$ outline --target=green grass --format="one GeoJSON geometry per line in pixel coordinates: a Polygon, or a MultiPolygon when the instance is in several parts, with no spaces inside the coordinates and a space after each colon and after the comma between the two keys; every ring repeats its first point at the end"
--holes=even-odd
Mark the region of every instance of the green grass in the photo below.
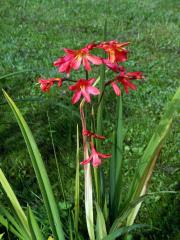
{"type": "MultiPolygon", "coordinates": [[[[108,40],[131,41],[129,60],[126,65],[129,70],[138,70],[143,71],[146,78],[144,84],[139,84],[137,91],[123,96],[124,119],[126,128],[125,145],[125,151],[126,168],[132,177],[134,166],[141,155],[152,134],[153,130],[158,122],[165,105],[172,97],[178,85],[179,46],[180,42],[179,27],[178,0],[117,0],[109,1],[101,0],[97,1],[91,0],[68,0],[34,1],[22,0],[18,1],[8,0],[2,3],[0,7],[0,46],[1,52],[0,57],[0,87],[4,88],[15,99],[19,102],[19,106],[23,112],[36,138],[46,162],[50,176],[54,182],[54,188],[57,189],[56,176],[53,170],[55,166],[47,116],[48,111],[53,131],[54,141],[60,163],[63,167],[62,172],[65,188],[70,189],[74,178],[69,179],[69,175],[74,176],[74,171],[76,122],[79,121],[76,106],[71,106],[69,93],[54,89],[47,96],[41,93],[36,83],[39,76],[50,77],[59,75],[51,63],[63,54],[62,47],[73,48],[78,48],[89,42],[102,40],[104,23],[106,18],[108,25],[107,36],[108,40]],[[1,76],[20,71],[25,72],[3,78],[1,76]],[[70,155],[74,149],[74,156],[70,155]]],[[[34,194],[39,194],[28,159],[24,144],[17,126],[1,94],[0,101],[0,148],[1,152],[0,163],[12,182],[21,200],[25,205],[29,198],[37,205],[37,198],[34,194]],[[33,187],[33,193],[26,190],[30,183],[33,187]]],[[[138,221],[149,223],[159,228],[159,232],[154,230],[144,235],[145,239],[172,239],[177,231],[177,218],[173,219],[175,214],[178,196],[174,194],[161,194],[150,199],[145,202],[138,221]]],[[[179,169],[177,152],[178,132],[177,118],[175,119],[171,134],[162,151],[152,179],[150,191],[178,190],[178,183],[177,178],[179,169]]],[[[114,120],[114,116],[107,114],[115,105],[116,100],[113,91],[109,88],[109,97],[106,101],[107,108],[106,115],[111,119],[104,121],[107,136],[110,136],[114,120]]],[[[72,73],[76,79],[82,72],[77,74],[72,73]]],[[[57,196],[61,194],[57,190],[57,196]]],[[[71,200],[71,194],[67,197],[71,200]]]]}

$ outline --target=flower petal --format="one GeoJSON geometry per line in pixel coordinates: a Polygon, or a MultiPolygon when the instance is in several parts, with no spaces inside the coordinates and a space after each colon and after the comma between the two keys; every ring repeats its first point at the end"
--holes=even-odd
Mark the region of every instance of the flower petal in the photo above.
{"type": "MultiPolygon", "coordinates": [[[[94,78],[92,78],[88,80],[88,85],[92,85],[95,81],[97,79],[94,78]]],[[[86,81],[87,81],[87,80],[86,79],[86,81]]]]}
{"type": "Polygon", "coordinates": [[[105,137],[92,132],[86,129],[83,129],[82,132],[82,134],[86,136],[91,137],[102,140],[106,139],[105,138],[105,137]]]}
{"type": "Polygon", "coordinates": [[[109,51],[108,53],[109,57],[108,55],[109,59],[109,61],[113,63],[114,63],[116,59],[115,56],[115,51],[109,51]]]}
{"type": "Polygon", "coordinates": [[[115,82],[112,82],[111,85],[112,86],[114,91],[117,96],[120,96],[121,94],[121,90],[120,89],[115,82]]]}
{"type": "Polygon", "coordinates": [[[129,93],[129,89],[127,88],[131,88],[132,90],[136,90],[137,89],[136,86],[129,81],[127,80],[121,80],[123,81],[119,81],[124,85],[124,88],[127,95],[129,93]]]}
{"type": "Polygon", "coordinates": [[[95,132],[92,136],[92,137],[98,139],[103,140],[107,137],[101,135],[95,134],[95,132]]]}
{"type": "Polygon", "coordinates": [[[51,87],[54,83],[54,78],[49,78],[51,79],[39,79],[38,82],[40,83],[40,87],[43,92],[49,92],[49,91],[51,87]]]}
{"type": "Polygon", "coordinates": [[[73,95],[72,100],[73,105],[74,104],[78,102],[81,96],[81,91],[78,91],[73,95]]]}
{"type": "Polygon", "coordinates": [[[93,167],[99,167],[97,166],[101,165],[102,162],[97,153],[93,155],[92,162],[93,167]]]}
{"type": "Polygon", "coordinates": [[[92,70],[91,69],[90,63],[88,61],[86,57],[83,57],[83,64],[84,68],[88,71],[92,70]]]}
{"type": "Polygon", "coordinates": [[[86,102],[89,102],[87,103],[91,102],[90,96],[88,92],[83,88],[81,90],[82,94],[84,97],[86,102]]]}
{"type": "Polygon", "coordinates": [[[91,135],[92,137],[92,135],[91,131],[87,130],[88,129],[83,129],[82,131],[82,135],[90,137],[91,135]]]}
{"type": "Polygon", "coordinates": [[[69,61],[62,63],[59,67],[58,69],[60,73],[61,71],[62,73],[65,72],[69,72],[70,70],[70,61],[69,61]]]}
{"type": "Polygon", "coordinates": [[[99,95],[100,93],[99,89],[95,87],[91,86],[87,86],[89,87],[86,87],[87,92],[90,94],[95,95],[99,95]]]}
{"type": "Polygon", "coordinates": [[[131,43],[129,42],[123,42],[125,43],[121,43],[120,42],[119,47],[123,47],[129,45],[131,43]]]}
{"type": "Polygon", "coordinates": [[[109,158],[113,155],[111,154],[103,154],[99,152],[97,152],[97,153],[100,158],[105,158],[103,159],[109,158]]]}
{"type": "Polygon", "coordinates": [[[58,86],[61,87],[62,85],[62,81],[58,81],[58,86]]]}
{"type": "Polygon", "coordinates": [[[128,87],[132,89],[132,90],[136,90],[137,88],[134,84],[129,81],[128,83],[128,87]]]}
{"type": "Polygon", "coordinates": [[[101,58],[98,57],[90,54],[87,54],[86,56],[88,60],[92,63],[96,65],[98,65],[102,64],[102,62],[101,58]]]}
{"type": "Polygon", "coordinates": [[[134,79],[142,79],[143,78],[142,73],[143,72],[130,72],[125,75],[133,80],[134,79]]]}
{"type": "Polygon", "coordinates": [[[88,164],[92,159],[92,154],[89,158],[79,163],[82,165],[88,164]]]}
{"type": "Polygon", "coordinates": [[[127,59],[127,55],[128,51],[126,50],[121,50],[123,51],[118,52],[120,51],[116,51],[116,61],[121,62],[125,62],[127,59]]]}
{"type": "Polygon", "coordinates": [[[72,60],[70,65],[71,67],[72,68],[76,70],[78,70],[80,66],[82,61],[82,57],[78,57],[80,56],[76,57],[72,60]]]}
{"type": "Polygon", "coordinates": [[[118,65],[118,63],[116,62],[113,63],[111,62],[107,59],[103,59],[103,63],[110,69],[115,72],[119,72],[122,71],[123,67],[118,65]]]}
{"type": "Polygon", "coordinates": [[[68,54],[69,55],[75,55],[76,50],[68,49],[69,48],[64,48],[64,52],[68,54]]]}

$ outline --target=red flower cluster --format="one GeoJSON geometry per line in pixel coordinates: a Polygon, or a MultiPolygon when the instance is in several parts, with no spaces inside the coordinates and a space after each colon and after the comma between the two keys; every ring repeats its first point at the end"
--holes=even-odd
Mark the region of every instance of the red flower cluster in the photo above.
{"type": "MultiPolygon", "coordinates": [[[[105,84],[105,86],[110,84],[113,88],[115,94],[119,96],[121,95],[121,91],[118,85],[119,84],[123,86],[127,94],[129,89],[136,90],[136,86],[130,81],[138,79],[142,79],[143,77],[141,72],[132,72],[126,73],[124,67],[120,66],[118,62],[123,62],[127,60],[128,51],[125,47],[130,43],[128,42],[121,43],[115,40],[111,41],[97,43],[93,43],[87,44],[83,49],[75,50],[64,48],[65,55],[56,60],[54,63],[60,73],[66,73],[68,78],[72,69],[78,70],[82,64],[86,71],[90,71],[91,67],[90,63],[96,65],[104,64],[112,71],[119,74],[112,80],[105,84]],[[108,54],[106,59],[94,55],[90,52],[95,48],[104,50],[108,54]]],[[[86,102],[90,103],[91,101],[90,95],[99,95],[100,91],[95,87],[91,85],[97,80],[94,78],[90,79],[80,79],[73,85],[69,86],[69,90],[75,92],[72,98],[72,103],[74,104],[78,102],[82,95],[86,102]]],[[[62,86],[62,78],[52,78],[48,79],[40,79],[39,81],[42,91],[48,92],[53,84],[58,81],[58,86],[62,86]]]]}
{"type": "MultiPolygon", "coordinates": [[[[91,64],[98,65],[104,64],[107,68],[113,71],[116,75],[114,79],[106,82],[104,87],[111,85],[116,95],[119,96],[121,95],[121,90],[120,88],[122,85],[127,95],[130,89],[136,90],[136,86],[131,82],[134,80],[142,79],[143,77],[141,72],[126,72],[125,68],[119,64],[127,61],[128,50],[125,48],[130,42],[126,42],[122,43],[115,40],[97,43],[91,43],[87,45],[83,48],[75,50],[64,48],[65,55],[59,58],[54,62],[54,66],[58,68],[58,72],[66,74],[68,78],[59,78],[39,79],[40,87],[43,92],[48,92],[52,86],[56,83],[60,88],[65,79],[68,85],[69,82],[75,82],[74,85],[69,85],[68,88],[70,91],[74,92],[72,99],[72,104],[76,104],[80,99],[82,97],[87,103],[91,103],[91,95],[95,96],[100,94],[99,89],[94,85],[97,83],[95,78],[88,78],[88,73],[91,69],[91,64]],[[86,79],[82,78],[76,81],[69,78],[70,74],[73,69],[78,70],[82,64],[86,72],[86,79]],[[107,58],[103,58],[99,56],[95,56],[91,51],[95,49],[101,49],[107,54],[107,58]]],[[[86,139],[89,143],[91,147],[91,154],[89,158],[81,162],[82,165],[87,164],[92,161],[92,165],[97,168],[101,163],[102,159],[111,157],[111,154],[103,154],[97,151],[93,143],[93,138],[103,140],[105,139],[105,137],[92,132],[86,129],[83,129],[82,134],[87,137],[86,139]]],[[[86,124],[82,122],[86,120],[85,119],[84,112],[81,117],[83,128],[85,128],[86,124]]]]}

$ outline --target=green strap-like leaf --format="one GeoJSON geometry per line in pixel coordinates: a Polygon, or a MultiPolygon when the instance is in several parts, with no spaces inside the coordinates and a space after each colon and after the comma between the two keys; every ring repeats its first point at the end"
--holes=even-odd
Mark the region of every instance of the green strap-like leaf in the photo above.
{"type": "Polygon", "coordinates": [[[0,217],[0,224],[4,226],[5,228],[11,232],[16,236],[17,236],[19,240],[28,240],[31,238],[25,238],[27,237],[23,236],[10,224],[9,223],[7,220],[8,219],[5,219],[1,214],[0,217]]]}
{"type": "Polygon", "coordinates": [[[135,225],[124,227],[123,227],[113,232],[106,237],[102,239],[104,240],[114,240],[119,237],[132,231],[140,228],[144,228],[148,226],[144,224],[133,224],[135,225]]]}
{"type": "Polygon", "coordinates": [[[140,203],[146,198],[150,195],[148,195],[146,194],[131,202],[123,209],[118,218],[116,218],[111,227],[109,233],[111,233],[115,231],[121,227],[125,222],[128,216],[134,207],[135,207],[140,203]]]}
{"type": "Polygon", "coordinates": [[[22,208],[21,207],[19,202],[11,187],[2,170],[0,168],[0,182],[12,205],[16,215],[18,219],[21,224],[22,227],[25,231],[30,238],[30,235],[28,223],[26,216],[22,208]]]}
{"type": "MultiPolygon", "coordinates": [[[[25,237],[23,238],[30,239],[30,235],[28,235],[28,234],[24,229],[23,225],[22,224],[19,220],[17,216],[14,217],[13,214],[12,216],[8,210],[7,211],[5,207],[1,202],[0,204],[0,214],[6,218],[8,222],[8,224],[12,225],[14,228],[15,229],[16,229],[18,233],[19,231],[20,236],[21,235],[25,237]]],[[[14,210],[13,212],[14,212],[16,211],[13,209],[14,210]]],[[[12,207],[13,208],[13,205],[12,207]]]]}
{"type": "Polygon", "coordinates": [[[43,198],[46,209],[48,214],[49,220],[53,233],[55,239],[58,240],[64,240],[64,234],[63,232],[57,205],[55,201],[54,194],[53,194],[51,185],[40,153],[30,129],[29,128],[21,113],[15,104],[5,91],[3,91],[4,95],[10,106],[16,118],[22,133],[27,146],[32,163],[33,167],[35,171],[36,175],[39,185],[43,198]]]}
{"type": "MultiPolygon", "coordinates": [[[[138,165],[132,185],[129,192],[128,199],[130,201],[132,201],[138,198],[146,193],[148,183],[151,177],[156,161],[158,157],[163,144],[169,132],[172,122],[174,116],[180,105],[180,88],[178,88],[177,91],[172,100],[168,105],[162,118],[158,126],[155,130],[153,135],[138,165]]],[[[141,203],[139,203],[130,213],[127,221],[127,225],[129,225],[133,224],[141,205],[141,203]]]]}
{"type": "MultiPolygon", "coordinates": [[[[91,168],[90,163],[89,163],[84,166],[85,182],[85,206],[86,220],[88,232],[90,239],[91,240],[95,240],[94,231],[94,225],[93,208],[93,204],[92,185],[92,181],[91,168]]],[[[88,158],[88,153],[86,155],[88,158]]]]}
{"type": "Polygon", "coordinates": [[[37,222],[35,217],[30,207],[28,207],[28,221],[30,229],[32,240],[43,240],[43,237],[40,229],[37,222]]]}
{"type": "Polygon", "coordinates": [[[97,214],[96,232],[96,238],[97,240],[101,240],[105,237],[107,236],[106,226],[104,217],[102,212],[98,204],[96,203],[95,202],[97,214]]]}
{"type": "Polygon", "coordinates": [[[114,136],[112,154],[112,158],[110,164],[110,213],[111,221],[113,221],[118,215],[120,210],[120,206],[122,198],[121,196],[122,186],[122,179],[123,159],[122,151],[123,147],[123,131],[122,110],[122,98],[120,95],[117,100],[117,119],[115,131],[114,136]]]}

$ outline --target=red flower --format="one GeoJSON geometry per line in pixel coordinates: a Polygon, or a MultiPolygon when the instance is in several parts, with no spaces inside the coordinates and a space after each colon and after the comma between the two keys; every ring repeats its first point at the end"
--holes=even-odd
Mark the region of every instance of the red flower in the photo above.
{"type": "Polygon", "coordinates": [[[119,72],[124,71],[124,70],[123,66],[119,66],[117,62],[111,63],[113,62],[111,62],[107,59],[102,59],[103,63],[110,69],[115,72],[119,72]]]}
{"type": "Polygon", "coordinates": [[[97,139],[104,140],[105,138],[106,137],[97,134],[85,129],[83,129],[82,134],[88,137],[92,137],[97,139]]]}
{"type": "Polygon", "coordinates": [[[61,87],[62,85],[62,81],[64,81],[60,78],[51,78],[47,79],[39,79],[38,81],[40,84],[41,90],[44,92],[49,92],[50,89],[52,85],[54,85],[55,82],[58,82],[58,86],[61,87]]]}
{"type": "Polygon", "coordinates": [[[99,167],[97,166],[101,165],[101,158],[105,159],[108,158],[109,158],[113,155],[109,154],[104,154],[97,152],[93,144],[91,142],[91,154],[89,158],[85,160],[80,163],[82,165],[88,164],[91,160],[92,162],[93,167],[99,167]]]}
{"type": "Polygon", "coordinates": [[[69,75],[71,70],[73,69],[77,71],[82,63],[84,67],[87,71],[89,71],[91,70],[90,62],[96,65],[98,65],[102,64],[102,62],[101,58],[98,57],[91,54],[90,55],[90,50],[91,50],[96,47],[96,44],[91,43],[91,44],[86,45],[85,47],[79,50],[73,50],[65,48],[64,50],[66,54],[66,55],[58,59],[54,62],[54,66],[58,67],[59,72],[66,72],[67,75],[69,75]]]}
{"type": "Polygon", "coordinates": [[[129,42],[121,43],[117,42],[119,41],[113,40],[108,42],[103,42],[98,45],[98,48],[100,48],[107,52],[108,56],[108,60],[113,63],[116,62],[123,62],[127,60],[127,55],[128,51],[123,47],[126,46],[130,43],[129,42]]]}
{"type": "Polygon", "coordinates": [[[82,94],[85,99],[85,101],[89,103],[91,101],[90,96],[90,94],[95,95],[101,94],[100,93],[99,89],[95,88],[97,87],[90,86],[94,83],[95,79],[96,78],[92,78],[88,80],[82,79],[81,79],[74,85],[69,86],[69,90],[74,91],[75,91],[75,93],[72,98],[72,103],[74,104],[79,101],[79,100],[81,97],[82,94]]]}
{"type": "Polygon", "coordinates": [[[143,77],[141,72],[133,72],[125,73],[125,71],[122,71],[115,79],[115,80],[111,82],[111,86],[112,86],[115,93],[117,93],[115,94],[119,96],[121,95],[121,91],[117,84],[117,83],[121,83],[124,87],[126,94],[128,94],[129,90],[130,87],[132,90],[136,90],[136,86],[131,82],[133,80],[145,78],[143,77]]]}

